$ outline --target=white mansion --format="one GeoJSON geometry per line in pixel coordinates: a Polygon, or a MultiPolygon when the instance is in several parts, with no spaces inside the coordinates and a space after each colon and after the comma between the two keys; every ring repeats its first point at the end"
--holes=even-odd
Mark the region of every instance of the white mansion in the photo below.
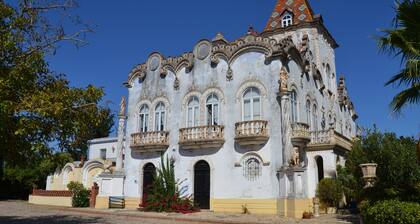
{"type": "MultiPolygon", "coordinates": [[[[89,161],[81,166],[80,178],[87,187],[96,181],[100,188],[96,207],[106,207],[110,196],[125,197],[126,207],[137,207],[141,200],[144,187],[153,183],[152,172],[160,166],[161,155],[171,159],[175,168],[175,175],[182,183],[181,187],[186,195],[192,195],[195,201],[201,208],[224,212],[241,212],[244,205],[252,213],[274,214],[293,217],[301,217],[304,211],[311,211],[312,201],[319,180],[325,177],[335,177],[337,164],[344,165],[346,154],[350,149],[357,130],[354,106],[348,95],[344,77],[337,78],[334,49],[339,46],[325,27],[321,15],[315,15],[306,0],[279,0],[263,32],[258,34],[251,27],[247,34],[231,43],[220,34],[211,40],[200,40],[191,51],[178,57],[166,57],[159,53],[152,53],[146,62],[135,67],[131,72],[127,81],[128,93],[127,107],[122,103],[119,134],[118,138],[91,141],[89,161]],[[116,161],[116,168],[105,167],[109,159],[116,161]]],[[[68,176],[74,166],[69,165],[49,178],[49,189],[57,189],[61,187],[52,183],[69,181],[68,176]]]]}

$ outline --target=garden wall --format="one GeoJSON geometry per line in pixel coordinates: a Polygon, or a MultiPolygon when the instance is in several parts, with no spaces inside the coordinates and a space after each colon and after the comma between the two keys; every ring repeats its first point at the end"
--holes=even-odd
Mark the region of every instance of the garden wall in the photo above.
{"type": "Polygon", "coordinates": [[[27,201],[31,204],[46,205],[59,206],[68,207],[72,207],[72,193],[69,191],[52,191],[40,190],[34,189],[32,194],[30,195],[29,196],[29,201],[27,201]]]}

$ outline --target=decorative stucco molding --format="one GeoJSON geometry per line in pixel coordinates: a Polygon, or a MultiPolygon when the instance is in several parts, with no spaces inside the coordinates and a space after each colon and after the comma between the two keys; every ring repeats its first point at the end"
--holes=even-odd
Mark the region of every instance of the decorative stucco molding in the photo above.
{"type": "MultiPolygon", "coordinates": [[[[220,59],[224,60],[228,63],[227,80],[233,80],[233,72],[230,65],[241,55],[248,52],[259,52],[264,54],[268,63],[277,58],[285,62],[289,60],[294,60],[300,67],[303,73],[307,73],[310,58],[308,48],[308,39],[307,35],[303,38],[299,48],[294,44],[291,37],[287,37],[279,41],[269,37],[264,37],[257,34],[249,34],[232,42],[228,42],[220,33],[212,42],[204,41],[199,42],[199,45],[211,47],[210,58],[211,64],[216,67],[219,63],[220,59]]],[[[142,64],[135,67],[130,73],[128,82],[129,86],[137,76],[140,82],[146,78],[148,71],[153,71],[156,67],[160,67],[160,74],[165,77],[170,70],[175,76],[174,87],[175,90],[179,89],[179,79],[176,74],[185,67],[187,72],[191,71],[194,65],[195,58],[202,60],[208,57],[203,49],[200,55],[196,46],[195,53],[188,52],[179,57],[173,57],[165,58],[158,53],[153,53],[149,58],[147,64],[142,64]]]]}
{"type": "Polygon", "coordinates": [[[259,90],[262,97],[266,98],[268,93],[266,88],[262,82],[258,80],[248,80],[244,82],[243,82],[240,87],[236,93],[236,98],[237,102],[241,102],[243,95],[247,89],[251,87],[255,87],[259,90]]]}
{"type": "Polygon", "coordinates": [[[212,87],[207,89],[203,92],[203,93],[201,97],[201,103],[202,101],[205,105],[207,100],[207,98],[211,95],[209,94],[215,93],[218,98],[219,102],[224,103],[225,101],[223,92],[218,88],[212,87]]]}
{"type": "Polygon", "coordinates": [[[347,107],[347,108],[349,111],[353,120],[356,120],[358,117],[357,113],[355,111],[354,105],[350,98],[348,94],[347,89],[345,82],[345,78],[342,76],[341,78],[340,76],[338,87],[337,89],[338,93],[338,99],[339,105],[343,107],[347,107]]]}
{"type": "MultiPolygon", "coordinates": [[[[153,107],[151,108],[153,112],[154,110],[155,112],[155,109],[157,105],[159,102],[163,102],[167,111],[168,110],[172,107],[170,107],[170,103],[168,99],[166,97],[162,96],[158,97],[156,97],[153,101],[152,103],[153,107]]],[[[168,112],[170,112],[169,110],[168,112]]]]}
{"type": "Polygon", "coordinates": [[[179,57],[170,57],[166,59],[163,60],[160,72],[162,76],[166,76],[168,73],[168,71],[172,71],[171,72],[176,75],[182,68],[186,68],[187,73],[191,70],[194,65],[194,55],[195,54],[188,52],[179,57]]]}

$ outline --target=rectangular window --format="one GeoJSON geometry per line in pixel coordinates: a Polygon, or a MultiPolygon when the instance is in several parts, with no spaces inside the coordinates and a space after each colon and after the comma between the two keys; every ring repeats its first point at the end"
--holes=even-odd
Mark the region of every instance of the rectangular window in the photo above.
{"type": "Polygon", "coordinates": [[[160,117],[159,119],[159,113],[155,113],[155,129],[156,131],[160,131],[160,123],[159,125],[160,119],[159,121],[160,117]]]}
{"type": "Polygon", "coordinates": [[[218,118],[219,114],[219,111],[218,104],[215,104],[214,107],[213,117],[214,117],[213,125],[218,125],[219,123],[219,116],[218,118]]]}
{"type": "Polygon", "coordinates": [[[261,119],[260,106],[260,100],[258,99],[254,99],[253,104],[253,118],[251,119],[256,120],[257,120],[261,119]]]}
{"type": "Polygon", "coordinates": [[[148,130],[148,116],[150,115],[146,114],[145,117],[144,126],[144,130],[142,131],[147,132],[148,130]]]}
{"type": "Polygon", "coordinates": [[[188,115],[187,121],[187,125],[188,127],[192,127],[193,125],[193,108],[190,107],[189,106],[188,111],[187,117],[188,115]]]}
{"type": "Polygon", "coordinates": [[[198,126],[199,122],[199,109],[198,107],[194,107],[194,126],[198,126]]]}
{"type": "Polygon", "coordinates": [[[207,107],[207,125],[213,125],[213,120],[212,122],[213,116],[212,106],[213,105],[209,104],[205,107],[207,107]]]}
{"type": "Polygon", "coordinates": [[[161,113],[160,126],[160,131],[164,131],[165,129],[165,112],[163,112],[161,113]]]}
{"type": "Polygon", "coordinates": [[[252,119],[251,116],[251,103],[249,99],[245,99],[247,100],[244,100],[244,121],[248,121],[252,119]]]}
{"type": "Polygon", "coordinates": [[[103,160],[107,159],[106,158],[106,149],[100,149],[100,158],[103,160]]]}

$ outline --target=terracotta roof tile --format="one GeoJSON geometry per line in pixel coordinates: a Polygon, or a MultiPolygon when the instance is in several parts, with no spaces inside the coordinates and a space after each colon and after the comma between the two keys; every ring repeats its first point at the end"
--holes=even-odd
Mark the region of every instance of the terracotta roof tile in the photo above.
{"type": "Polygon", "coordinates": [[[307,0],[278,0],[273,12],[269,19],[265,28],[265,31],[268,31],[280,28],[282,27],[282,15],[287,11],[293,15],[293,25],[296,25],[302,22],[313,22],[314,14],[312,10],[310,5],[307,0]]]}

